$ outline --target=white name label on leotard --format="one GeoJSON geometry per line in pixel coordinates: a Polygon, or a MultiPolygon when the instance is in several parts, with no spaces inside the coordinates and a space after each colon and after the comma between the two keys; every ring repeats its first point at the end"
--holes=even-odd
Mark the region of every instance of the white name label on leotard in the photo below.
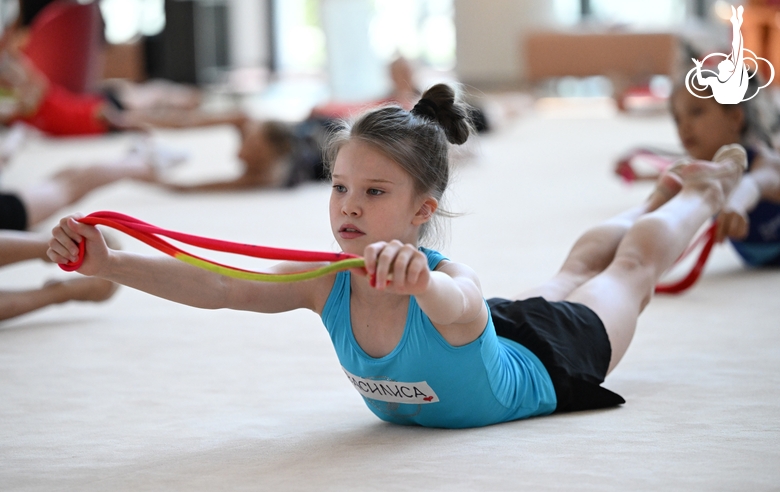
{"type": "Polygon", "coordinates": [[[387,402],[414,404],[422,404],[435,403],[439,401],[438,397],[427,382],[415,382],[411,383],[386,380],[368,379],[363,378],[354,375],[342,368],[352,384],[359,393],[366,398],[387,402]]]}

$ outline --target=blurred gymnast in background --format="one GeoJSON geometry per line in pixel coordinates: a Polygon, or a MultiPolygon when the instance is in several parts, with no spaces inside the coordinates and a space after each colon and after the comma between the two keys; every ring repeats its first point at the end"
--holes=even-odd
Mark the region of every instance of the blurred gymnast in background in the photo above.
{"type": "MultiPolygon", "coordinates": [[[[20,0],[18,19],[4,29],[0,44],[0,123],[10,124],[19,120],[53,136],[96,135],[118,130],[143,130],[153,127],[182,128],[222,124],[242,125],[248,119],[242,111],[213,113],[200,110],[201,94],[196,88],[164,81],[135,84],[128,81],[94,81],[94,92],[78,92],[59,83],[33,63],[25,54],[25,47],[30,43],[31,27],[47,8],[58,7],[52,0],[20,0]]],[[[83,53],[85,57],[98,57],[99,53],[83,53]]],[[[46,36],[46,29],[41,29],[37,36],[46,36]]],[[[103,32],[98,32],[101,41],[103,32]]]]}
{"type": "MultiPolygon", "coordinates": [[[[716,238],[720,243],[728,239],[744,262],[752,266],[780,266],[780,156],[774,147],[768,125],[760,111],[770,106],[761,97],[760,93],[752,99],[735,104],[720,104],[712,97],[704,98],[695,96],[687,91],[683,85],[678,85],[671,95],[671,108],[680,140],[689,158],[696,160],[711,160],[721,145],[740,144],[747,150],[748,168],[723,209],[717,216],[717,229],[716,238]]],[[[662,173],[656,190],[667,195],[673,194],[675,185],[669,187],[670,179],[674,180],[675,166],[662,173]]],[[[750,83],[746,97],[753,95],[759,84],[758,75],[749,79],[750,83]]],[[[707,88],[699,96],[711,96],[711,89],[707,88]]]]}

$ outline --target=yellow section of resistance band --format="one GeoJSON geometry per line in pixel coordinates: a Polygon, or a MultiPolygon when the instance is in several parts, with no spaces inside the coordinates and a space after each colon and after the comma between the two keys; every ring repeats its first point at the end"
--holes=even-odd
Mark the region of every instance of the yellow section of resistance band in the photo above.
{"type": "Polygon", "coordinates": [[[239,279],[266,282],[274,282],[278,283],[293,282],[313,279],[339,271],[354,268],[361,268],[365,265],[364,258],[353,258],[331,263],[330,264],[317,269],[294,273],[284,274],[275,274],[256,272],[243,271],[219,265],[197,258],[187,255],[179,254],[175,254],[174,257],[186,263],[215,273],[239,279]]]}

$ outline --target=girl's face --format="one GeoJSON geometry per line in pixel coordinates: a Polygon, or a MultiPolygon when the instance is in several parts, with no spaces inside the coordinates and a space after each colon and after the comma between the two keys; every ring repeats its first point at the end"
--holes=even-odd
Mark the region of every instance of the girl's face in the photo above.
{"type": "Polygon", "coordinates": [[[721,146],[741,142],[741,130],[744,123],[744,115],[740,107],[725,107],[716,102],[713,98],[701,99],[692,95],[685,90],[677,90],[672,100],[672,111],[680,140],[688,154],[695,159],[706,160],[711,160],[721,146]]]}
{"type": "Polygon", "coordinates": [[[420,196],[415,189],[413,178],[394,161],[365,142],[351,141],[343,145],[337,155],[332,174],[332,191],[330,201],[330,216],[332,232],[343,251],[360,255],[368,245],[378,241],[388,241],[397,239],[405,243],[416,244],[420,226],[429,220],[436,209],[437,203],[432,197],[420,196]]]}

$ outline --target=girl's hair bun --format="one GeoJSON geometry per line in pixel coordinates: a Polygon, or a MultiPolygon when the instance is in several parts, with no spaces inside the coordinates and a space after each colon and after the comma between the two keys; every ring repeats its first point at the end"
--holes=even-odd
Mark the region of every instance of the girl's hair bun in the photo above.
{"type": "Polygon", "coordinates": [[[420,100],[410,112],[414,115],[434,121],[440,125],[444,131],[448,141],[453,144],[462,144],[467,140],[472,130],[469,117],[469,108],[463,103],[456,101],[455,91],[449,86],[445,84],[437,84],[428,89],[422,96],[420,100]]]}

